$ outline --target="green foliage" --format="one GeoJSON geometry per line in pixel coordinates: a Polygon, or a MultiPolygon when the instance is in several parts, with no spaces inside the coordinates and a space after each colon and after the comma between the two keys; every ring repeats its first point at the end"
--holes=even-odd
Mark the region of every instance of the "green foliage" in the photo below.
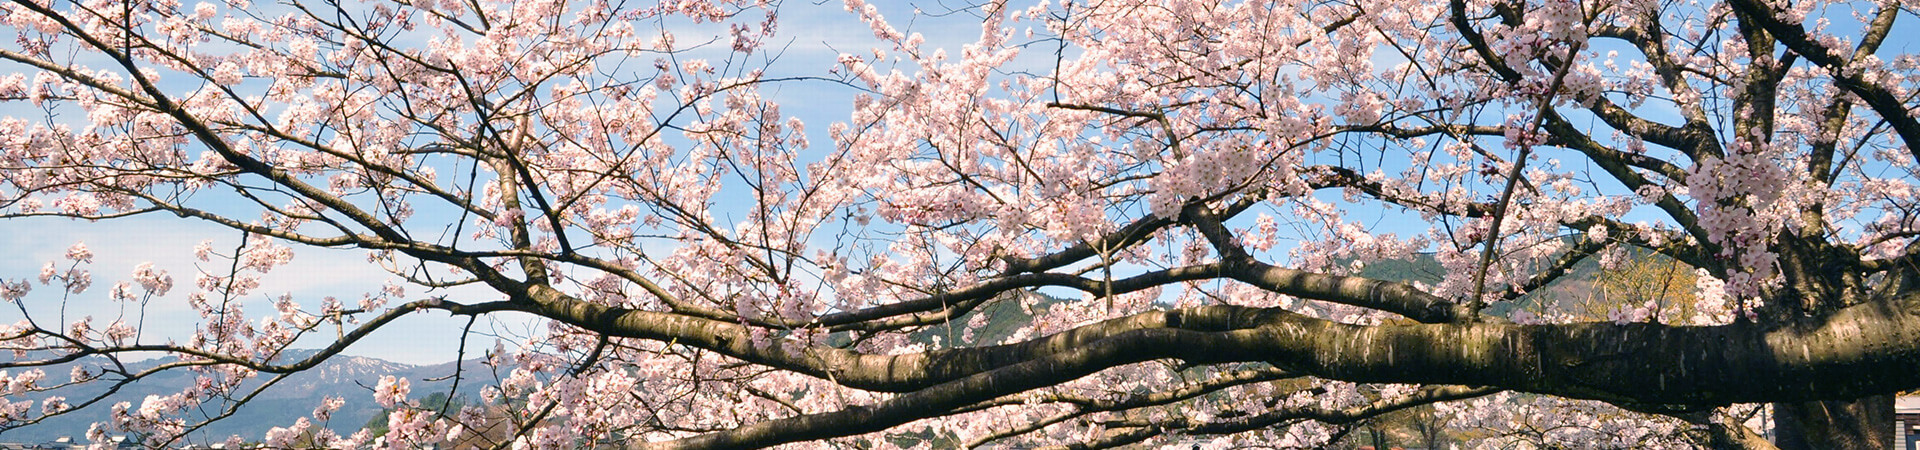
{"type": "Polygon", "coordinates": [[[980,307],[975,313],[985,317],[985,322],[969,339],[965,331],[967,322],[948,322],[931,326],[910,336],[914,342],[931,343],[935,336],[946,345],[992,345],[1003,341],[1031,324],[1034,313],[1051,307],[1055,304],[1074,300],[1049,295],[1044,293],[1023,291],[1015,294],[1026,298],[1018,300],[1009,297],[998,299],[980,307]],[[1019,300],[1032,301],[1031,307],[1019,300]]]}
{"type": "Polygon", "coordinates": [[[1368,264],[1356,275],[1381,280],[1408,283],[1425,283],[1430,285],[1439,282],[1446,274],[1444,269],[1431,253],[1421,253],[1408,260],[1390,260],[1376,261],[1368,264]]]}

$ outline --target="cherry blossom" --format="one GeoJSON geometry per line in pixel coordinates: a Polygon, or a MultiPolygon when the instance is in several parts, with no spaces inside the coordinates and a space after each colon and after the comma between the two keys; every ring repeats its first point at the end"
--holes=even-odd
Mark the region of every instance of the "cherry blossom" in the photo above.
{"type": "MultiPolygon", "coordinates": [[[[1404,411],[1429,409],[1449,427],[1494,429],[1468,446],[1685,447],[1752,440],[1775,417],[1801,421],[1810,399],[1849,409],[1919,386],[1912,312],[1920,133],[1912,104],[1920,63],[1892,34],[1913,12],[1893,3],[1497,1],[983,1],[946,11],[887,2],[366,0],[329,3],[18,1],[0,6],[14,45],[0,51],[0,216],[16,236],[118,223],[192,223],[220,231],[185,239],[173,264],[103,236],[36,250],[0,282],[11,316],[0,337],[0,431],[67,415],[98,417],[87,438],[136,433],[153,446],[261,442],[270,446],[571,448],[628,445],[660,448],[1123,445],[1326,447],[1404,411]],[[390,373],[368,381],[370,394],[313,398],[311,414],[244,438],[195,434],[291,377],[365,348],[413,316],[467,318],[453,358],[486,361],[436,378],[482,393],[471,405],[429,405],[429,384],[390,373]],[[1693,279],[1656,298],[1590,292],[1592,273],[1617,273],[1640,258],[1672,264],[1693,279]],[[340,252],[384,276],[330,281],[289,267],[340,252]],[[387,430],[349,430],[340,415],[367,400],[383,409],[387,430]],[[194,381],[177,393],[124,389],[175,374],[194,381]],[[1577,293],[1597,304],[1577,312],[1553,302],[1577,293]]],[[[1829,422],[1782,429],[1846,429],[1829,422]]]]}

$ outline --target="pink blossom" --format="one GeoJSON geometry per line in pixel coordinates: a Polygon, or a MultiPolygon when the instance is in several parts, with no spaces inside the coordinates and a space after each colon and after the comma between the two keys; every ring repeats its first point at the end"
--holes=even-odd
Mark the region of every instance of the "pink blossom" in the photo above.
{"type": "Polygon", "coordinates": [[[399,378],[389,375],[385,375],[380,378],[374,390],[374,400],[384,407],[390,408],[405,402],[410,389],[409,382],[406,378],[399,378]]]}
{"type": "Polygon", "coordinates": [[[77,242],[66,250],[65,257],[66,259],[77,262],[91,262],[94,255],[87,247],[84,243],[77,242]]]}
{"type": "Polygon", "coordinates": [[[202,261],[210,261],[212,253],[212,240],[205,240],[194,246],[194,253],[197,258],[202,261]]]}
{"type": "Polygon", "coordinates": [[[194,10],[194,15],[196,19],[203,21],[213,18],[217,13],[217,8],[212,4],[204,2],[200,2],[195,5],[194,10]]]}
{"type": "Polygon", "coordinates": [[[16,302],[25,297],[26,294],[31,291],[31,285],[25,280],[21,280],[14,282],[9,282],[0,278],[0,300],[12,301],[16,302]]]}
{"type": "Polygon", "coordinates": [[[173,279],[166,271],[156,269],[152,262],[143,262],[135,267],[132,274],[134,281],[141,285],[143,289],[152,295],[163,296],[173,287],[173,279]]]}
{"type": "Polygon", "coordinates": [[[71,293],[78,294],[83,292],[91,286],[92,281],[90,271],[78,268],[71,268],[60,277],[64,282],[66,290],[71,293]]]}

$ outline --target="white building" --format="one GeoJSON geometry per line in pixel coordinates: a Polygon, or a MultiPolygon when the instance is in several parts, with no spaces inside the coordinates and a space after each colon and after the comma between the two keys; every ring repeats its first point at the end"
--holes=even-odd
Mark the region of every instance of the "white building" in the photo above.
{"type": "Polygon", "coordinates": [[[1905,450],[1920,450],[1920,396],[1903,396],[1895,396],[1894,415],[1894,448],[1905,450]]]}

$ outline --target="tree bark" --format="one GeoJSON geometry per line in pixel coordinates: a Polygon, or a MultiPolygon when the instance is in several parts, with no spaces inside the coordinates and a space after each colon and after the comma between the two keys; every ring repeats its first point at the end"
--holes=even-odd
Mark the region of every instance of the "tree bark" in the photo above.
{"type": "Polygon", "coordinates": [[[1894,448],[1893,419],[1893,395],[1887,394],[1851,400],[1774,403],[1775,443],[1782,450],[1846,449],[1877,450],[1894,448]]]}

